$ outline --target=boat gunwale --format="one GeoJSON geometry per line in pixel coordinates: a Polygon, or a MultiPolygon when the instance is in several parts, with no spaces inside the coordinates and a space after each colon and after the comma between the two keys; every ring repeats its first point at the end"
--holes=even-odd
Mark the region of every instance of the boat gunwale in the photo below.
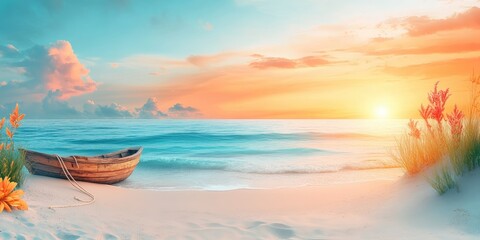
{"type": "MultiPolygon", "coordinates": [[[[138,147],[131,147],[105,154],[93,156],[83,156],[75,155],[64,157],[66,156],[61,156],[64,161],[69,162],[75,163],[74,157],[76,158],[77,162],[81,163],[96,164],[110,164],[121,163],[131,161],[137,158],[139,158],[144,148],[140,146],[138,147]],[[131,150],[137,151],[135,153],[124,157],[102,157],[105,156],[114,155],[129,151],[131,150]]],[[[25,154],[30,154],[39,156],[39,155],[44,157],[48,159],[56,160],[56,155],[25,149],[19,149],[25,152],[25,154]]],[[[34,159],[29,159],[26,161],[34,162],[38,162],[34,159]]]]}

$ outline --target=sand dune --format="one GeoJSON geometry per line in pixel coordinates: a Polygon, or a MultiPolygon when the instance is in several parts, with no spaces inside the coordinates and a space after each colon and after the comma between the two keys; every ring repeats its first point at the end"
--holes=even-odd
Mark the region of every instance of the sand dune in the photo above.
{"type": "Polygon", "coordinates": [[[31,206],[27,212],[2,213],[0,220],[0,238],[5,239],[13,237],[29,239],[478,239],[480,235],[480,209],[477,205],[480,201],[480,193],[474,183],[480,178],[473,173],[464,178],[460,193],[450,192],[440,198],[421,177],[415,178],[404,178],[394,181],[381,181],[310,187],[261,190],[203,191],[152,191],[127,189],[111,186],[82,183],[83,186],[96,195],[97,201],[92,205],[74,208],[52,210],[47,207],[51,205],[74,203],[73,196],[82,197],[80,193],[73,189],[67,181],[36,176],[28,176],[24,188],[26,192],[25,198],[31,206]]]}

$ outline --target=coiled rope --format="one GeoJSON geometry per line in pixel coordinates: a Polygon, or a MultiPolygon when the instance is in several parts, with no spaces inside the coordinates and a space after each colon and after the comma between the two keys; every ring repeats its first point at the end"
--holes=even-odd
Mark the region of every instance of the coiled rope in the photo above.
{"type": "MultiPolygon", "coordinates": [[[[63,158],[58,155],[55,155],[62,169],[62,170],[66,177],[72,185],[73,186],[78,190],[92,199],[88,200],[84,200],[77,197],[74,197],[74,199],[80,202],[82,202],[77,204],[63,205],[49,206],[50,209],[59,208],[65,208],[82,206],[92,204],[95,200],[95,196],[83,188],[73,177],[70,173],[63,159],[63,158]]],[[[75,161],[77,168],[79,167],[77,160],[74,155],[72,157],[75,161]]]]}

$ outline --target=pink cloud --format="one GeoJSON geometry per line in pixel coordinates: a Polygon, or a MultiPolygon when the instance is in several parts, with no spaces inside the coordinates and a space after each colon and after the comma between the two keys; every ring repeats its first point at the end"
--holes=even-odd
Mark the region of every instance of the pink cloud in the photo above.
{"type": "Polygon", "coordinates": [[[402,24],[407,30],[409,35],[414,36],[419,36],[431,34],[442,31],[446,31],[453,30],[470,28],[471,29],[480,29],[480,8],[476,7],[473,7],[468,10],[462,13],[456,14],[448,18],[442,19],[433,19],[424,16],[420,17],[410,17],[405,19],[402,24]]]}
{"type": "Polygon", "coordinates": [[[218,54],[212,55],[192,55],[190,56],[185,60],[189,63],[199,67],[202,67],[220,62],[224,62],[232,58],[240,56],[237,53],[223,52],[218,54]]]}
{"type": "Polygon", "coordinates": [[[295,60],[285,58],[265,57],[267,58],[262,58],[249,64],[251,67],[260,69],[277,68],[295,68],[297,64],[295,60]]]}
{"type": "MultiPolygon", "coordinates": [[[[259,69],[278,68],[291,69],[295,68],[310,67],[316,67],[321,65],[325,65],[330,63],[329,61],[319,57],[315,56],[308,56],[297,59],[293,59],[273,57],[263,57],[263,56],[248,65],[252,67],[259,69]]],[[[254,56],[262,56],[258,54],[254,56]]]]}
{"type": "Polygon", "coordinates": [[[382,56],[389,55],[393,56],[406,55],[419,55],[442,54],[456,54],[462,57],[464,53],[470,53],[480,51],[480,42],[477,40],[480,36],[480,29],[473,30],[471,29],[459,29],[454,32],[442,33],[443,32],[419,36],[413,36],[406,34],[390,38],[371,38],[369,42],[360,46],[341,50],[347,52],[360,52],[369,55],[382,56]]]}
{"type": "Polygon", "coordinates": [[[304,57],[298,60],[296,60],[300,62],[300,66],[303,66],[314,67],[322,65],[329,64],[330,62],[322,58],[321,58],[314,56],[306,56],[308,57],[304,57]]]}
{"type": "Polygon", "coordinates": [[[48,55],[50,62],[50,64],[46,70],[43,78],[46,90],[60,91],[58,98],[63,100],[68,99],[73,96],[81,95],[95,91],[97,87],[97,83],[92,80],[89,75],[89,70],[79,61],[72,48],[71,44],[67,41],[58,41],[48,49],[48,55]]]}

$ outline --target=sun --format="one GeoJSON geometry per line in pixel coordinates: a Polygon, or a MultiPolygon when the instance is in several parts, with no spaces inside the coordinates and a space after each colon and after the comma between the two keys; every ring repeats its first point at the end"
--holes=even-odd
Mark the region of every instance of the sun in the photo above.
{"type": "Polygon", "coordinates": [[[384,106],[377,106],[375,110],[375,114],[376,118],[378,118],[383,119],[388,117],[388,108],[384,106]]]}

